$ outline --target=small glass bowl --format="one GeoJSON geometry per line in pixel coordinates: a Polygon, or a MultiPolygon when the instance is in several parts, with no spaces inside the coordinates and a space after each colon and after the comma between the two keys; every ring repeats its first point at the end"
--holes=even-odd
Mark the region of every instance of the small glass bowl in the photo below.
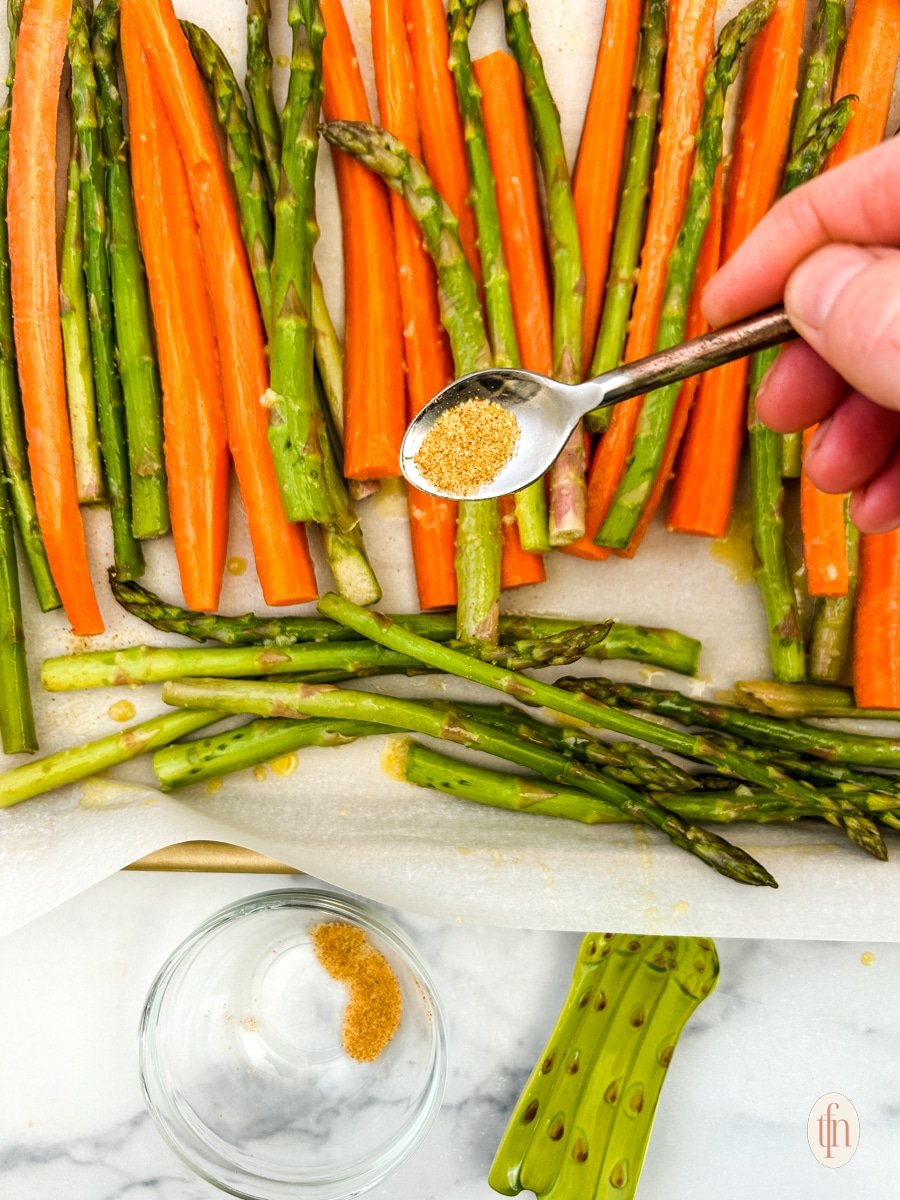
{"type": "Polygon", "coordinates": [[[307,1200],[342,1200],[375,1186],[400,1164],[424,1136],[441,1104],[447,1069],[447,1035],[444,1017],[429,974],[403,932],[375,909],[347,897],[301,887],[253,895],[215,913],[171,954],[151,986],[141,1019],[139,1041],[141,1083],[148,1109],[166,1141],[191,1169],[207,1181],[245,1200],[273,1200],[287,1196],[307,1200]],[[377,1059],[364,1064],[347,1057],[340,1042],[347,991],[316,959],[310,932],[317,923],[342,922],[360,927],[394,971],[402,992],[402,1016],[396,1033],[377,1059]]]}

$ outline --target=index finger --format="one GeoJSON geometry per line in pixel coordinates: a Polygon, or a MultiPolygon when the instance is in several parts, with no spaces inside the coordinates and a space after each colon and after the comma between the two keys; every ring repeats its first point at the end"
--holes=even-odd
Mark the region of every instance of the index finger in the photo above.
{"type": "Polygon", "coordinates": [[[864,245],[900,245],[900,207],[896,199],[900,185],[900,142],[894,138],[844,163],[779,200],[706,287],[703,299],[703,313],[714,327],[779,303],[792,270],[807,256],[830,241],[864,245]]]}

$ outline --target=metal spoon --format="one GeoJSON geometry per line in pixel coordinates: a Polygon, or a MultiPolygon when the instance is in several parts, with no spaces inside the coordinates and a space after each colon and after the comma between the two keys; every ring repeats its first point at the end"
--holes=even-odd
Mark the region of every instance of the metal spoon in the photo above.
{"type": "Polygon", "coordinates": [[[569,386],[525,370],[492,368],[472,373],[450,384],[425,405],[409,426],[401,446],[401,466],[405,478],[419,490],[452,499],[488,499],[516,492],[543,475],[556,459],[580,419],[592,409],[608,407],[765,348],[774,346],[796,336],[783,308],[779,307],[630,363],[580,384],[569,386]],[[491,481],[464,496],[440,489],[419,471],[414,460],[427,433],[441,414],[462,403],[476,399],[489,400],[515,413],[520,428],[519,438],[511,458],[491,481]]]}

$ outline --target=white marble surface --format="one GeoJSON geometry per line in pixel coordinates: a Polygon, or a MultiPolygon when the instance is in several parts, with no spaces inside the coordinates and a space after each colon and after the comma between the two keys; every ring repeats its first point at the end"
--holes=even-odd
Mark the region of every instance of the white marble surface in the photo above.
{"type": "MultiPolygon", "coordinates": [[[[718,941],[722,973],[718,989],[692,1019],[675,1056],[662,1094],[638,1200],[755,1200],[766,1194],[793,1200],[894,1198],[900,1173],[900,944],[718,941]],[[859,1149],[850,1164],[834,1172],[819,1166],[806,1143],[806,1121],[813,1103],[829,1090],[846,1094],[862,1120],[859,1149]]],[[[135,1029],[146,988],[169,951],[208,914],[239,896],[285,884],[285,877],[120,874],[0,942],[0,1196],[5,1200],[211,1200],[221,1193],[192,1176],[162,1142],[144,1111],[137,1083],[135,1029]]],[[[451,1029],[451,1070],[443,1108],[427,1138],[401,1170],[369,1194],[373,1200],[489,1200],[486,1173],[509,1111],[541,1048],[567,987],[578,935],[496,930],[397,914],[422,951],[445,1001],[451,1029]]]]}

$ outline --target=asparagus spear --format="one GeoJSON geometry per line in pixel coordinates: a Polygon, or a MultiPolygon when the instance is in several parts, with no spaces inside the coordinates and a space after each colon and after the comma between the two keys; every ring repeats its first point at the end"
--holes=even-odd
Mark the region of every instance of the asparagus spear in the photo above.
{"type": "Polygon", "coordinates": [[[281,125],[272,90],[273,61],[269,40],[270,0],[247,0],[247,59],[246,82],[272,195],[276,195],[280,184],[281,166],[281,125]]]}
{"type": "Polygon", "coordinates": [[[11,3],[9,7],[10,57],[7,94],[0,115],[0,445],[2,470],[9,493],[9,499],[23,550],[41,611],[49,611],[60,606],[60,599],[49,568],[34,502],[27,453],[27,447],[16,366],[10,281],[10,266],[6,214],[7,202],[12,83],[16,43],[22,3],[11,3]]]}
{"type": "MultiPolygon", "coordinates": [[[[292,646],[189,648],[179,649],[139,646],[121,650],[97,651],[46,658],[42,668],[42,682],[47,691],[63,691],[83,688],[130,685],[200,675],[223,677],[272,676],[322,670],[354,674],[369,670],[421,670],[421,663],[413,656],[398,654],[366,641],[308,643],[292,646]]],[[[607,626],[585,626],[537,640],[516,642],[505,647],[478,643],[458,646],[462,653],[517,670],[570,664],[580,658],[586,648],[601,638],[607,626]]]]}
{"type": "MultiPolygon", "coordinates": [[[[144,569],[142,550],[133,532],[133,512],[129,476],[129,461],[121,385],[116,365],[107,206],[105,198],[105,170],[100,140],[96,82],[90,45],[88,16],[81,0],[74,2],[69,33],[69,59],[72,70],[72,115],[79,146],[80,190],[84,230],[85,264],[95,388],[106,483],[113,528],[114,555],[117,574],[124,580],[140,576],[144,569]]],[[[145,517],[139,517],[138,527],[145,527],[145,517]]]]}
{"type": "MultiPolygon", "coordinates": [[[[258,617],[253,614],[233,617],[192,612],[166,602],[136,582],[121,582],[111,572],[110,581],[115,599],[128,611],[161,631],[179,634],[200,642],[214,640],[226,645],[289,645],[310,641],[347,641],[361,636],[333,621],[312,617],[258,617]]],[[[674,630],[631,625],[614,621],[604,639],[586,648],[586,655],[602,660],[622,658],[650,664],[688,675],[696,674],[701,646],[698,641],[674,630]]],[[[500,639],[502,643],[535,640],[584,626],[582,621],[543,617],[504,615],[500,617],[500,639]]],[[[455,613],[402,614],[392,618],[404,627],[436,641],[452,640],[456,627],[455,613]]]]}
{"type": "MultiPolygon", "coordinates": [[[[766,610],[772,668],[776,679],[786,682],[802,681],[806,674],[806,661],[800,619],[784,541],[783,439],[760,422],[756,413],[756,396],[764,377],[778,356],[778,347],[754,354],[750,367],[748,415],[754,549],[757,563],[755,575],[766,610]]],[[[844,98],[813,121],[787,165],[783,190],[785,194],[818,175],[829,151],[841,136],[851,116],[850,100],[844,98]]],[[[852,598],[843,597],[843,604],[833,606],[821,617],[821,635],[843,631],[845,646],[852,612],[852,598]]]]}
{"type": "Polygon", "coordinates": [[[5,754],[37,751],[38,747],[29,686],[12,513],[5,480],[0,472],[0,743],[5,754]]]}
{"type": "Polygon", "coordinates": [[[507,1196],[529,1189],[544,1200],[576,1200],[603,1195],[634,1196],[662,1084],[681,1030],[695,1009],[716,986],[719,968],[714,944],[707,939],[589,933],[583,938],[571,986],[555,1027],[517,1103],[488,1176],[491,1187],[507,1196]]]}
{"type": "MultiPolygon", "coordinates": [[[[640,259],[653,166],[663,69],[667,43],[667,8],[665,0],[644,0],[639,51],[635,80],[635,99],[625,171],[611,255],[610,267],[600,325],[591,368],[592,377],[620,366],[624,349],[640,259]]],[[[589,413],[586,422],[590,432],[602,432],[609,426],[610,408],[603,408],[589,413]]]]}
{"type": "Polygon", "coordinates": [[[220,720],[222,713],[215,711],[180,711],[167,713],[92,742],[33,760],[0,775],[0,808],[5,808],[71,783],[93,776],[110,767],[134,758],[220,720]]]}
{"type": "Polygon", "coordinates": [[[686,824],[658,804],[648,795],[642,795],[587,765],[524,742],[514,736],[474,721],[457,710],[445,714],[426,703],[348,690],[287,683],[265,683],[243,680],[190,679],[167,682],[162,689],[165,702],[194,709],[201,704],[222,711],[300,719],[307,716],[370,721],[459,743],[501,757],[560,783],[572,784],[619,807],[630,819],[655,827],[679,847],[690,852],[721,873],[742,882],[777,887],[768,872],[746,854],[710,832],[686,824]]]}
{"type": "Polygon", "coordinates": [[[105,499],[91,360],[89,321],[83,262],[83,237],[81,203],[79,190],[78,141],[73,133],[67,177],[67,189],[60,270],[60,318],[64,355],[67,401],[78,498],[81,503],[97,503],[105,499]]]}
{"type": "MultiPolygon", "coordinates": [[[[554,377],[565,383],[581,382],[584,277],[576,217],[559,116],[545,77],[542,59],[533,37],[526,0],[504,0],[506,38],[523,78],[546,195],[551,258],[554,281],[553,338],[554,377]]],[[[581,423],[572,434],[550,472],[550,544],[563,546],[579,539],[585,532],[586,499],[584,438],[581,423]]]]}
{"type": "MultiPolygon", "coordinates": [[[[394,136],[365,123],[338,121],[323,125],[323,135],[334,145],[358,159],[403,197],[422,231],[424,243],[435,263],[438,277],[441,318],[449,336],[456,371],[459,376],[493,365],[476,285],[458,236],[458,221],[436,191],[423,167],[394,136]]],[[[461,641],[497,641],[500,585],[500,549],[499,510],[497,500],[463,501],[459,507],[456,568],[458,587],[457,634],[461,641]]]]}
{"type": "Polygon", "coordinates": [[[168,745],[156,751],[153,758],[153,767],[162,788],[166,791],[246,769],[308,746],[342,746],[362,737],[389,733],[383,725],[363,722],[322,720],[311,718],[303,721],[285,719],[257,720],[227,731],[200,739],[168,745]]]}
{"type": "Polygon", "coordinates": [[[153,538],[167,533],[170,529],[163,445],[162,393],[155,351],[149,297],[135,218],[121,96],[118,84],[117,53],[119,30],[119,0],[100,0],[94,12],[91,43],[97,87],[97,106],[106,172],[106,198],[109,229],[109,259],[117,352],[125,410],[133,508],[133,532],[137,538],[153,538]]]}
{"type": "MultiPolygon", "coordinates": [[[[669,262],[656,340],[656,350],[667,349],[683,340],[688,303],[703,235],[709,220],[711,194],[723,150],[722,125],[727,94],[737,74],[744,48],[763,26],[774,8],[774,0],[753,0],[722,29],[716,53],[704,76],[705,99],[696,136],[696,145],[685,215],[669,262]]],[[[643,402],[628,463],[612,505],[595,540],[599,545],[625,549],[636,527],[661,462],[674,407],[682,386],[676,383],[649,394],[643,402]]]]}
{"type": "MultiPolygon", "coordinates": [[[[486,315],[495,366],[517,368],[522,365],[515,327],[507,264],[502,241],[495,186],[484,125],[480,91],[474,74],[468,40],[468,30],[473,19],[475,6],[462,0],[450,0],[448,15],[451,35],[449,65],[455,80],[459,105],[465,129],[465,142],[471,181],[470,202],[475,216],[483,278],[486,315]]],[[[546,496],[543,480],[539,480],[515,495],[515,512],[521,543],[526,550],[543,554],[550,549],[546,496]]]]}
{"type": "Polygon", "coordinates": [[[781,720],[727,705],[687,697],[678,692],[594,677],[590,679],[573,678],[558,681],[559,688],[584,693],[607,705],[621,704],[671,718],[681,724],[721,730],[758,745],[781,748],[795,754],[806,754],[845,764],[890,769],[900,768],[900,740],[824,729],[794,720],[781,720]]]}
{"type": "MultiPolygon", "coordinates": [[[[731,774],[791,799],[808,799],[809,786],[797,783],[777,768],[751,759],[730,747],[715,745],[706,737],[664,727],[620,711],[609,705],[605,694],[599,704],[589,689],[598,681],[584,681],[584,690],[573,680],[568,690],[478,661],[467,659],[448,647],[435,644],[395,625],[382,614],[365,612],[337,596],[327,595],[318,602],[320,611],[385,646],[418,657],[428,665],[499,690],[528,705],[542,706],[584,721],[596,727],[667,749],[684,757],[706,763],[719,773],[731,774]]],[[[851,839],[880,858],[886,855],[882,839],[875,828],[849,804],[835,807],[834,815],[851,839]]],[[[616,687],[603,681],[603,687],[616,687]]],[[[632,689],[639,693],[651,689],[632,689]]],[[[661,693],[678,697],[679,693],[661,693]]]]}
{"type": "Polygon", "coordinates": [[[816,717],[855,718],[874,720],[900,720],[900,711],[860,708],[855,706],[852,690],[848,688],[810,684],[788,684],[766,680],[738,681],[734,686],[735,697],[743,708],[766,715],[791,719],[816,717]]]}
{"type": "Polygon", "coordinates": [[[817,601],[811,632],[809,651],[809,674],[812,679],[828,683],[840,682],[845,670],[859,579],[859,532],[849,517],[849,496],[845,502],[845,523],[848,563],[848,591],[844,596],[820,597],[817,601]]]}

